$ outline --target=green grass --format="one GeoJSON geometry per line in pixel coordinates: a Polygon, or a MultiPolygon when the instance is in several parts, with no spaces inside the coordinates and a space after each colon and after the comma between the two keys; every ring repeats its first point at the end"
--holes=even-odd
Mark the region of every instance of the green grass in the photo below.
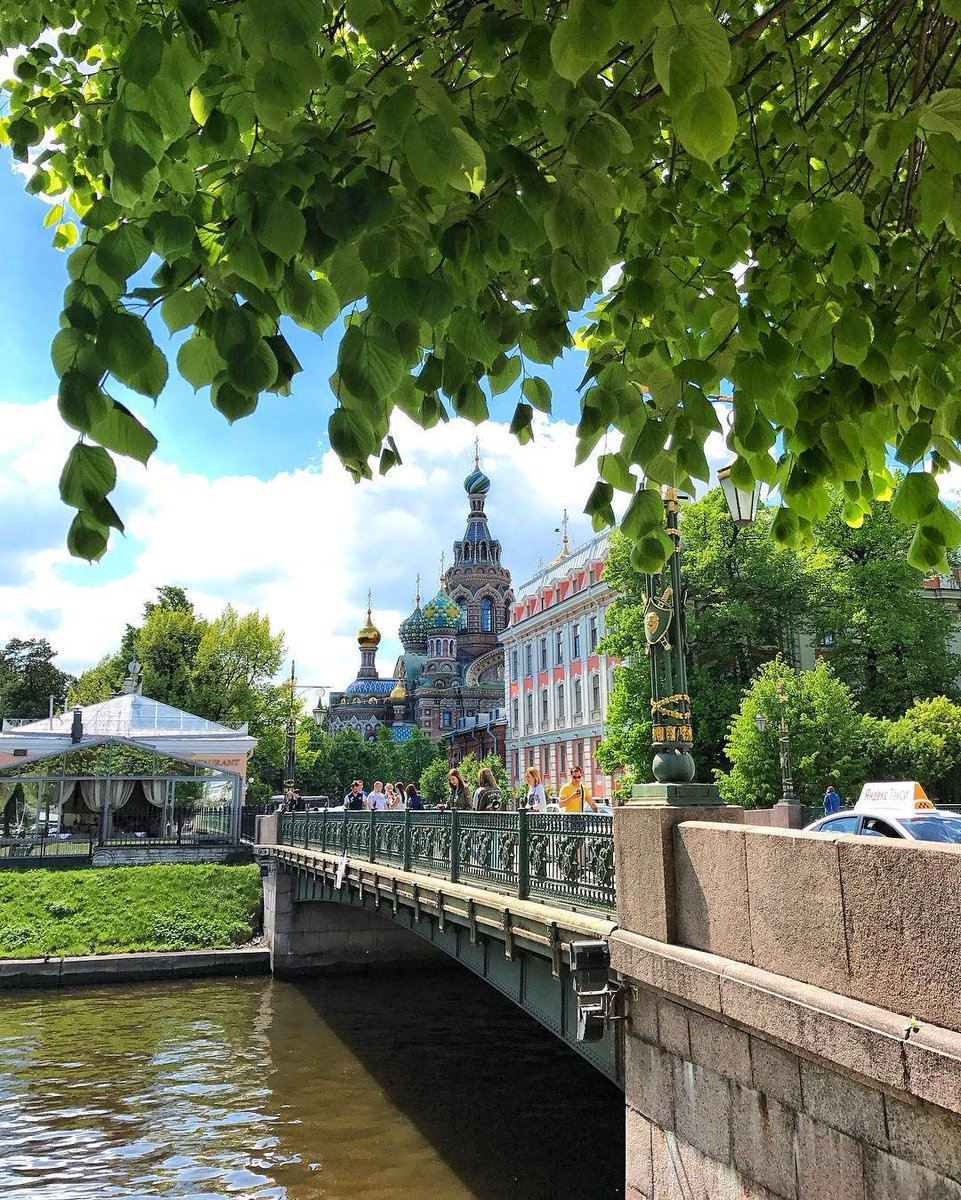
{"type": "Polygon", "coordinates": [[[0,872],[0,958],[77,955],[131,951],[219,948],[249,941],[261,896],[260,873],[256,866],[203,865],[163,865],[47,871],[37,869],[0,872]]]}

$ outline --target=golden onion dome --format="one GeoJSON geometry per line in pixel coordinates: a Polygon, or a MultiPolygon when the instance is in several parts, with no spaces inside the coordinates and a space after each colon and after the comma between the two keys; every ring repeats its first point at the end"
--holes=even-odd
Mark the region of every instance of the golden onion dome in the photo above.
{"type": "Polygon", "coordinates": [[[367,618],[363,627],[358,631],[357,638],[359,646],[376,648],[379,644],[381,640],[381,634],[372,621],[370,598],[370,592],[368,596],[367,618]]]}
{"type": "Polygon", "coordinates": [[[389,699],[393,702],[397,703],[402,702],[407,700],[409,694],[402,679],[398,681],[390,693],[389,699]]]}

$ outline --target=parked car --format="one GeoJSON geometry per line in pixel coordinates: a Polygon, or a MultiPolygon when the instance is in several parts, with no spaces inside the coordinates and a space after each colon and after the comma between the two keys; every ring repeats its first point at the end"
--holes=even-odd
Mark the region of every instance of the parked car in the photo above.
{"type": "Polygon", "coordinates": [[[849,834],[961,844],[961,815],[937,809],[926,795],[922,786],[914,781],[882,782],[865,784],[855,807],[819,819],[807,827],[808,831],[835,835],[849,834]]]}

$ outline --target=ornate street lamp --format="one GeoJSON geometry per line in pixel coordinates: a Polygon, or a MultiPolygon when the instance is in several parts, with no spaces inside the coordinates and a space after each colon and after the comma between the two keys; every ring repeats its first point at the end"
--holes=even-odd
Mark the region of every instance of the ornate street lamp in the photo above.
{"type": "Polygon", "coordinates": [[[736,528],[740,530],[752,524],[756,521],[760,490],[756,484],[750,491],[737,486],[732,477],[732,466],[718,469],[717,477],[736,528]]]}
{"type": "MultiPolygon", "coordinates": [[[[787,699],[783,678],[777,681],[777,696],[781,709],[778,732],[779,754],[782,782],[782,796],[778,804],[793,804],[797,803],[794,791],[790,733],[786,710],[787,699]]],[[[759,712],[754,716],[758,730],[763,734],[767,728],[768,720],[764,712],[759,712]]]]}
{"type": "Polygon", "coordinates": [[[285,761],[283,791],[285,799],[290,800],[296,788],[296,747],[297,719],[294,702],[297,693],[305,691],[316,690],[318,694],[317,703],[310,714],[318,727],[322,727],[328,713],[328,709],[323,702],[328,685],[297,685],[295,677],[295,665],[292,661],[290,680],[290,701],[286,729],[285,761]]]}

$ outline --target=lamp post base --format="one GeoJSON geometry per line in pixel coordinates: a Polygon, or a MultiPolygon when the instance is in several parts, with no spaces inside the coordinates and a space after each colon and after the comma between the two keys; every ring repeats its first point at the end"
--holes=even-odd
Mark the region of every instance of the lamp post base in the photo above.
{"type": "Polygon", "coordinates": [[[671,805],[678,806],[701,805],[722,805],[722,801],[717,786],[713,784],[686,782],[674,783],[667,782],[633,785],[628,803],[634,805],[671,805]]]}
{"type": "Polygon", "coordinates": [[[666,784],[687,783],[693,780],[696,770],[694,761],[690,753],[685,750],[658,750],[653,760],[652,772],[657,783],[666,784]]]}

